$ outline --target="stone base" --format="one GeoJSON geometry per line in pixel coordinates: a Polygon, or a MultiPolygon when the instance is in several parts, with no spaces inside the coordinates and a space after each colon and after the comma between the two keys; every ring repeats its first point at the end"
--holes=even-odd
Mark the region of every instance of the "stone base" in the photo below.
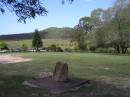
{"type": "Polygon", "coordinates": [[[89,81],[88,80],[78,79],[74,78],[69,80],[65,82],[58,82],[53,80],[52,77],[52,76],[48,77],[47,77],[34,80],[25,81],[23,84],[29,86],[29,87],[40,88],[46,89],[50,91],[52,93],[58,94],[61,93],[69,91],[77,90],[78,89],[85,84],[87,84],[88,83],[89,85],[89,81]]]}

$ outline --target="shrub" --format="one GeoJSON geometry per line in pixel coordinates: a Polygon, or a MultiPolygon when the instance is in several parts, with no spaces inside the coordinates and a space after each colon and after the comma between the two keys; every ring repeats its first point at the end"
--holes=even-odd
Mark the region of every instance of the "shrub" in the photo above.
{"type": "Polygon", "coordinates": [[[60,47],[58,47],[54,44],[53,44],[47,48],[47,51],[59,52],[63,52],[63,49],[60,47]]]}
{"type": "Polygon", "coordinates": [[[72,52],[72,49],[68,48],[66,48],[65,51],[68,52],[72,52]]]}
{"type": "Polygon", "coordinates": [[[91,51],[95,51],[96,49],[96,47],[92,46],[88,49],[91,51]]]}
{"type": "Polygon", "coordinates": [[[27,51],[28,50],[28,46],[26,44],[22,44],[21,48],[23,52],[24,51],[27,51]]]}
{"type": "Polygon", "coordinates": [[[77,47],[79,50],[86,50],[87,49],[87,45],[84,41],[84,40],[80,41],[79,40],[77,47]]]}
{"type": "Polygon", "coordinates": [[[57,50],[55,51],[59,52],[63,52],[63,49],[61,47],[57,47],[57,50]]]}
{"type": "Polygon", "coordinates": [[[56,51],[56,47],[57,48],[55,44],[53,44],[49,47],[51,51],[56,51]]]}
{"type": "Polygon", "coordinates": [[[6,43],[4,42],[0,42],[0,49],[3,50],[8,50],[8,47],[6,43]]]}

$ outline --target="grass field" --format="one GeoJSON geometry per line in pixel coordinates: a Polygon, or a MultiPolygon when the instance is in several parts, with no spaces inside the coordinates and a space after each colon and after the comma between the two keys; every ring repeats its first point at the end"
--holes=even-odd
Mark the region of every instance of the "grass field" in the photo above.
{"type": "MultiPolygon", "coordinates": [[[[53,44],[54,44],[63,48],[74,48],[74,44],[71,43],[70,40],[65,39],[67,40],[61,39],[43,39],[43,47],[47,47],[53,44]]],[[[32,40],[28,40],[30,39],[26,40],[19,40],[15,41],[17,40],[13,41],[6,41],[6,43],[7,43],[9,48],[16,48],[20,47],[24,44],[26,44],[30,49],[32,46],[32,40]]]]}
{"type": "Polygon", "coordinates": [[[116,55],[104,54],[84,53],[55,53],[51,52],[49,53],[20,53],[10,54],[13,55],[20,55],[28,58],[32,58],[34,60],[30,62],[17,63],[13,64],[0,64],[0,97],[130,97],[130,91],[129,93],[130,87],[130,55],[116,55]],[[45,71],[49,71],[53,72],[54,66],[57,61],[63,61],[68,63],[69,65],[69,74],[71,77],[75,77],[82,78],[90,80],[90,84],[83,87],[77,91],[75,92],[69,92],[58,95],[54,95],[47,92],[49,91],[42,89],[36,89],[23,86],[22,83],[23,81],[28,79],[37,78],[41,73],[45,71]]]}

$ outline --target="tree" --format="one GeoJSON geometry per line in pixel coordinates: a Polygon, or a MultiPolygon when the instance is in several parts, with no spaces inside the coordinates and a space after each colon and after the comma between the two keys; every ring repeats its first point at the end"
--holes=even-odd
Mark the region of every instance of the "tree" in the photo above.
{"type": "MultiPolygon", "coordinates": [[[[35,18],[37,16],[42,16],[47,14],[47,11],[45,7],[43,7],[42,0],[0,0],[0,12],[3,13],[6,11],[7,8],[8,10],[15,13],[18,18],[18,21],[26,23],[26,19],[33,18],[35,18]]],[[[62,0],[63,4],[65,1],[73,2],[75,0],[62,0]]]]}
{"type": "Polygon", "coordinates": [[[76,27],[74,28],[75,30],[72,36],[72,41],[75,41],[76,42],[79,49],[81,50],[85,50],[87,48],[86,39],[86,34],[83,30],[83,29],[79,27],[76,27]]]}
{"type": "Polygon", "coordinates": [[[96,28],[102,25],[103,23],[104,10],[101,8],[97,8],[99,9],[96,9],[91,12],[91,16],[92,20],[93,28],[96,28]]]}
{"type": "Polygon", "coordinates": [[[7,44],[4,42],[0,42],[0,49],[2,50],[6,49],[7,51],[8,47],[7,44]]]}
{"type": "Polygon", "coordinates": [[[109,24],[111,13],[110,15],[111,10],[110,9],[104,10],[100,8],[96,9],[91,12],[91,16],[92,20],[93,28],[90,34],[89,35],[89,40],[91,44],[91,46],[93,46],[97,48],[99,47],[102,48],[106,48],[108,45],[109,47],[108,38],[109,27],[108,22],[109,24]]]}
{"type": "Polygon", "coordinates": [[[97,9],[91,12],[91,18],[93,18],[94,29],[93,30],[91,35],[90,33],[91,38],[91,40],[90,38],[92,44],[97,47],[113,47],[117,53],[126,53],[128,46],[129,48],[130,42],[130,17],[129,19],[130,11],[130,4],[129,0],[116,0],[115,4],[112,7],[105,10],[101,9],[97,9]]]}
{"type": "Polygon", "coordinates": [[[79,21],[78,27],[80,27],[85,31],[83,32],[87,33],[91,32],[92,28],[93,28],[92,19],[91,17],[82,17],[79,21]]]}
{"type": "Polygon", "coordinates": [[[111,16],[112,18],[110,22],[111,28],[112,29],[110,29],[112,33],[111,32],[112,36],[111,34],[111,41],[112,39],[111,43],[115,49],[118,53],[126,53],[128,46],[129,48],[130,42],[130,27],[129,29],[130,23],[130,19],[129,17],[130,13],[129,8],[130,10],[130,2],[127,1],[129,0],[117,0],[114,5],[112,11],[112,16],[111,16]]]}
{"type": "Polygon", "coordinates": [[[33,34],[32,47],[37,51],[39,51],[39,48],[43,46],[43,43],[38,30],[35,30],[34,34],[33,34]]]}
{"type": "Polygon", "coordinates": [[[87,34],[91,32],[93,26],[92,22],[92,18],[90,17],[84,17],[80,18],[78,25],[77,24],[74,28],[74,31],[71,37],[72,37],[72,41],[75,41],[76,42],[79,49],[83,50],[87,49],[87,34]]]}

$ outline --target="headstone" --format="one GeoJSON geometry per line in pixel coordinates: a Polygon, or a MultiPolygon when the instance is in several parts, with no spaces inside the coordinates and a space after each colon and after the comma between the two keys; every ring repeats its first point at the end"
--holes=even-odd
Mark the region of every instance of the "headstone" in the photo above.
{"type": "Polygon", "coordinates": [[[78,78],[69,78],[69,81],[68,78],[68,65],[67,63],[57,62],[55,68],[54,73],[53,71],[53,75],[52,76],[50,72],[48,76],[48,73],[44,73],[42,74],[46,76],[37,79],[27,80],[29,81],[24,81],[24,83],[23,84],[28,86],[31,87],[37,88],[41,88],[49,90],[50,93],[58,94],[69,91],[74,91],[78,89],[82,86],[86,84],[87,82],[89,85],[89,80],[82,79],[78,78]]]}
{"type": "Polygon", "coordinates": [[[63,82],[68,80],[68,64],[67,63],[57,62],[55,68],[53,75],[53,79],[54,81],[63,82]]]}

